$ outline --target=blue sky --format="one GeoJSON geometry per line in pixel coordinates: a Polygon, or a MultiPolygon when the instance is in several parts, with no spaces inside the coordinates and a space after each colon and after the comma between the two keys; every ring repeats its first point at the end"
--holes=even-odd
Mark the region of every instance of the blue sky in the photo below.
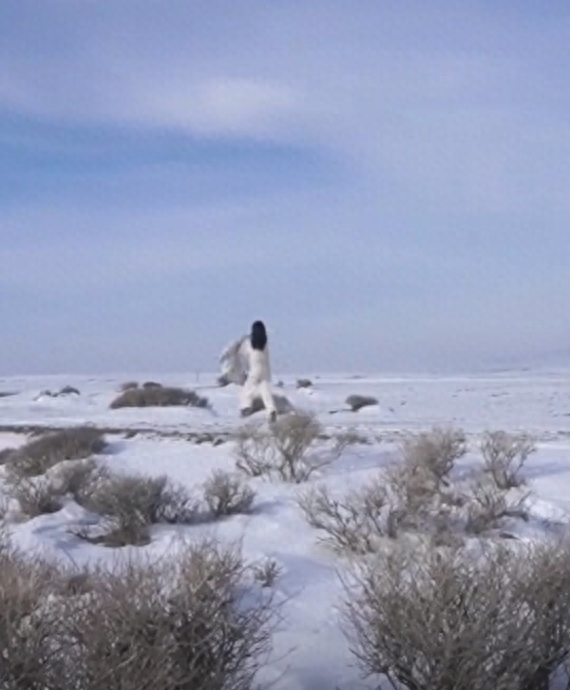
{"type": "Polygon", "coordinates": [[[566,2],[448,2],[416,0],[3,0],[0,6],[0,288],[0,373],[216,370],[219,349],[260,317],[269,325],[275,371],[403,371],[481,367],[531,359],[569,347],[570,241],[570,5],[566,2]]]}

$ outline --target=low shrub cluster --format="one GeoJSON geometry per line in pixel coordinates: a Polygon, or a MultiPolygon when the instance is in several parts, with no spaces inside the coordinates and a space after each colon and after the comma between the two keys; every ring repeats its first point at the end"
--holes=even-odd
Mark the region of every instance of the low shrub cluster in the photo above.
{"type": "Polygon", "coordinates": [[[374,552],[386,538],[395,539],[403,532],[427,535],[437,543],[459,545],[465,535],[483,535],[497,529],[509,519],[528,519],[525,504],[528,494],[521,490],[525,482],[520,470],[534,447],[528,438],[504,433],[485,434],[481,447],[484,460],[482,470],[474,472],[466,479],[457,480],[453,474],[455,464],[467,451],[465,436],[460,429],[438,429],[406,437],[401,444],[399,461],[381,471],[364,487],[341,496],[332,496],[327,486],[317,486],[299,496],[299,504],[309,523],[324,534],[323,539],[339,552],[358,554],[374,552]]]}
{"type": "Polygon", "coordinates": [[[269,592],[256,585],[238,550],[206,542],[181,548],[175,563],[123,562],[111,571],[96,569],[70,574],[38,558],[28,559],[4,543],[0,549],[0,686],[4,688],[40,688],[47,690],[181,690],[248,690],[255,687],[256,674],[271,647],[271,637],[277,609],[269,592]]]}

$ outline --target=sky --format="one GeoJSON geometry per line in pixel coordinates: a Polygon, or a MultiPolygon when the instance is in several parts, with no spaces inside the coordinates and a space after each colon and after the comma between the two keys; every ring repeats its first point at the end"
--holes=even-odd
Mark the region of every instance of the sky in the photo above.
{"type": "Polygon", "coordinates": [[[220,350],[260,318],[267,324],[275,373],[463,370],[520,362],[570,348],[570,237],[570,4],[561,0],[453,0],[1,0],[0,17],[0,374],[215,371],[220,350]]]}

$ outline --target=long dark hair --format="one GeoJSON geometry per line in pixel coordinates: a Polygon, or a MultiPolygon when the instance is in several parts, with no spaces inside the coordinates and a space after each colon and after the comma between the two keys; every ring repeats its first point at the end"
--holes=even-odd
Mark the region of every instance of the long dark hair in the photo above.
{"type": "Polygon", "coordinates": [[[251,330],[250,338],[252,347],[254,349],[263,351],[267,344],[267,335],[264,323],[258,320],[253,323],[251,330]]]}

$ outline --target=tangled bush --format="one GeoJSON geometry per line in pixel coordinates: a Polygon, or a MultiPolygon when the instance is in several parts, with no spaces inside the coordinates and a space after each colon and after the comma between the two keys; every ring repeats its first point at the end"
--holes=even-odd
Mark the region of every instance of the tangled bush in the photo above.
{"type": "Polygon", "coordinates": [[[41,688],[45,690],[139,690],[143,688],[169,690],[253,690],[257,671],[271,648],[271,636],[277,610],[270,593],[252,584],[240,553],[232,548],[222,549],[209,541],[184,547],[176,563],[120,562],[111,570],[94,569],[72,576],[36,558],[27,561],[20,553],[3,546],[0,550],[0,685],[4,688],[41,688]]]}
{"type": "Polygon", "coordinates": [[[329,464],[334,458],[329,454],[320,457],[315,452],[309,453],[322,431],[322,427],[313,415],[302,412],[295,412],[277,419],[267,431],[257,426],[248,425],[241,428],[236,435],[235,455],[237,468],[254,477],[261,476],[276,477],[284,481],[298,483],[306,481],[317,470],[329,464]]]}
{"type": "Polygon", "coordinates": [[[213,472],[204,485],[204,498],[210,512],[215,518],[242,513],[248,513],[251,509],[252,504],[255,497],[255,492],[242,479],[239,475],[233,475],[223,471],[219,470],[213,472]]]}
{"type": "Polygon", "coordinates": [[[0,659],[0,687],[6,688],[43,687],[55,689],[65,676],[63,655],[62,620],[56,613],[44,605],[48,597],[61,584],[62,573],[42,559],[38,558],[27,560],[10,545],[5,535],[0,535],[0,659]]]}
{"type": "Polygon", "coordinates": [[[70,496],[75,499],[77,503],[82,504],[85,494],[93,492],[95,486],[104,478],[108,476],[108,472],[105,466],[101,465],[93,458],[87,458],[83,460],[63,461],[52,468],[44,475],[30,477],[21,475],[8,466],[4,479],[5,486],[8,494],[18,502],[21,513],[27,517],[32,518],[42,514],[58,512],[63,506],[65,497],[70,496]]]}
{"type": "Polygon", "coordinates": [[[110,409],[116,409],[130,407],[182,406],[205,408],[209,407],[209,402],[207,398],[199,396],[195,391],[172,387],[166,387],[155,384],[141,388],[137,387],[127,389],[111,402],[110,409]]]}
{"type": "Polygon", "coordinates": [[[494,431],[485,433],[481,446],[481,450],[484,460],[484,469],[492,478],[499,489],[506,490],[521,486],[525,481],[520,472],[529,456],[536,450],[533,440],[526,434],[513,435],[503,431],[494,431]]]}
{"type": "Polygon", "coordinates": [[[508,519],[528,519],[525,503],[529,494],[500,489],[488,474],[475,474],[466,480],[454,481],[453,472],[456,461],[465,454],[467,447],[464,433],[459,429],[437,429],[406,437],[400,446],[399,461],[381,470],[363,488],[333,499],[326,487],[320,487],[300,497],[299,505],[309,523],[324,534],[323,540],[340,553],[361,554],[377,551],[384,538],[394,539],[404,532],[426,535],[439,545],[460,546],[466,533],[480,535],[500,527],[508,519]]]}
{"type": "Polygon", "coordinates": [[[310,525],[326,534],[321,540],[328,544],[337,552],[361,555],[376,551],[380,538],[390,536],[390,523],[388,493],[384,485],[383,479],[380,475],[360,490],[351,492],[341,500],[333,498],[325,485],[318,487],[298,496],[298,504],[310,525]]]}
{"type": "Polygon", "coordinates": [[[198,520],[199,512],[198,502],[191,497],[183,487],[174,486],[165,475],[155,478],[135,475],[109,475],[104,477],[90,488],[86,487],[78,501],[87,509],[103,517],[103,532],[95,534],[89,529],[77,532],[77,536],[94,543],[100,543],[108,546],[143,545],[150,542],[150,526],[159,523],[175,523],[190,524],[198,520]]]}
{"type": "Polygon", "coordinates": [[[484,475],[480,477],[474,477],[471,483],[471,495],[467,505],[467,517],[465,527],[467,532],[478,535],[497,527],[503,518],[518,518],[528,521],[528,514],[524,507],[528,494],[519,495],[513,499],[509,497],[506,491],[499,489],[493,480],[484,475]]]}
{"type": "Polygon", "coordinates": [[[566,544],[522,545],[512,548],[498,545],[484,549],[478,558],[465,550],[394,551],[384,558],[364,561],[355,566],[353,580],[347,585],[345,599],[345,628],[355,654],[365,673],[387,676],[393,686],[411,690],[431,690],[503,688],[517,690],[547,690],[552,675],[570,653],[570,620],[566,614],[570,605],[570,552],[566,544]]]}

